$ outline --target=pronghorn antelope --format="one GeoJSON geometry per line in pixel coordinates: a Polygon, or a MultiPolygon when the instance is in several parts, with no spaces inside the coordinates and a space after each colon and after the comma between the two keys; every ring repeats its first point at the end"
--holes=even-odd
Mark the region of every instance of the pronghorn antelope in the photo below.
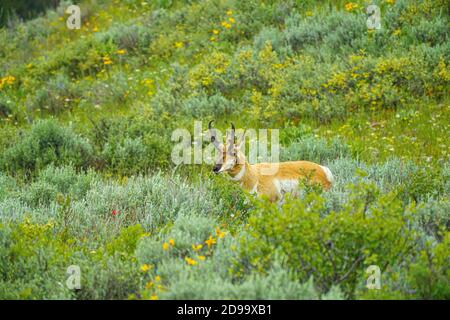
{"type": "Polygon", "coordinates": [[[230,135],[227,135],[225,146],[217,140],[215,131],[211,125],[213,121],[210,121],[208,127],[211,137],[211,141],[219,152],[217,159],[212,171],[217,174],[226,171],[233,181],[239,182],[242,188],[250,192],[259,196],[267,196],[269,200],[273,202],[277,201],[282,202],[283,198],[286,193],[296,194],[299,187],[299,179],[306,179],[311,182],[322,185],[324,189],[329,189],[334,180],[331,172],[329,168],[309,161],[293,161],[277,163],[267,163],[249,164],[240,149],[245,140],[244,134],[237,145],[235,141],[235,126],[231,124],[232,129],[230,135]]]}

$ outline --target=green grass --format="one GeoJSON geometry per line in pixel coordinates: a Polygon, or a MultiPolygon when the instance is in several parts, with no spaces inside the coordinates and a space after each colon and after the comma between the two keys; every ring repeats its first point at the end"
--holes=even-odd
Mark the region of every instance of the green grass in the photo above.
{"type": "Polygon", "coordinates": [[[12,21],[11,26],[0,28],[0,242],[0,298],[37,299],[450,299],[450,276],[448,271],[450,144],[448,7],[445,1],[375,1],[381,8],[382,30],[370,31],[366,28],[365,1],[355,1],[359,6],[348,10],[347,1],[181,1],[84,1],[80,1],[83,22],[80,30],[67,30],[63,6],[27,21],[12,21]],[[171,132],[178,127],[193,131],[194,121],[202,120],[204,125],[213,118],[218,129],[226,129],[232,121],[239,128],[279,128],[282,160],[311,160],[329,166],[337,181],[328,193],[306,185],[298,199],[288,200],[282,208],[253,198],[222,176],[212,175],[210,165],[173,166],[171,132]],[[382,290],[367,290],[365,269],[372,263],[381,266],[382,290]],[[65,284],[69,265],[81,266],[81,290],[71,290],[65,284]]]}

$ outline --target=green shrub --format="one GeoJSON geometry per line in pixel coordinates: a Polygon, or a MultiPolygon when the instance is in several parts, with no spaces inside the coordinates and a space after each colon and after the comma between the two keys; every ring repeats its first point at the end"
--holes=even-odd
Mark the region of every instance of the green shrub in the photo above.
{"type": "Polygon", "coordinates": [[[13,145],[7,148],[1,159],[1,167],[11,172],[22,172],[30,174],[52,163],[57,165],[68,164],[72,164],[79,168],[87,168],[93,159],[93,151],[90,143],[72,131],[71,127],[61,127],[53,120],[46,120],[44,121],[38,121],[13,145]]]}
{"type": "Polygon", "coordinates": [[[104,119],[95,124],[93,130],[91,131],[92,139],[97,142],[97,146],[100,150],[100,166],[114,173],[120,173],[126,175],[136,174],[149,171],[156,168],[163,168],[169,166],[170,162],[170,154],[172,145],[170,141],[170,128],[162,122],[140,116],[131,116],[127,118],[119,120],[112,120],[104,119]]]}
{"type": "MultiPolygon", "coordinates": [[[[12,196],[4,199],[0,202],[0,217],[1,221],[15,221],[22,220],[25,215],[31,211],[31,207],[22,200],[12,196]]],[[[44,222],[54,215],[54,210],[50,210],[46,209],[42,211],[36,212],[36,217],[40,222],[44,222]]]]}
{"type": "Polygon", "coordinates": [[[243,268],[255,269],[263,272],[276,253],[282,254],[287,260],[288,266],[297,270],[296,277],[301,281],[306,281],[311,275],[322,292],[327,291],[334,285],[339,285],[348,297],[352,297],[357,284],[364,281],[365,266],[376,264],[383,270],[389,265],[398,262],[414,248],[415,236],[408,223],[412,208],[405,208],[400,200],[396,199],[395,193],[379,195],[378,190],[372,185],[361,185],[355,188],[350,198],[339,211],[331,211],[323,217],[324,205],[324,198],[313,193],[308,194],[304,200],[292,200],[287,202],[280,208],[275,205],[263,202],[258,204],[259,211],[249,221],[248,237],[244,238],[241,256],[243,268]]]}
{"type": "Polygon", "coordinates": [[[0,172],[0,201],[1,201],[7,198],[7,197],[11,195],[12,191],[16,190],[17,186],[15,180],[8,176],[0,172]]]}
{"type": "Polygon", "coordinates": [[[79,198],[79,199],[83,198],[89,190],[93,181],[100,179],[99,175],[90,169],[86,172],[78,172],[71,166],[67,166],[55,167],[54,165],[50,165],[40,172],[36,180],[40,182],[48,183],[56,188],[57,192],[70,196],[75,199],[79,198]]]}
{"type": "Polygon", "coordinates": [[[450,264],[450,232],[447,231],[442,242],[433,246],[429,244],[426,248],[419,253],[418,258],[415,263],[411,264],[408,274],[408,278],[410,286],[415,292],[415,296],[420,299],[443,299],[448,300],[450,297],[450,272],[449,268],[450,264]]]}
{"type": "Polygon", "coordinates": [[[342,158],[326,162],[334,177],[334,182],[331,189],[322,195],[325,200],[326,212],[342,210],[351,195],[351,189],[348,185],[358,185],[363,183],[375,184],[381,193],[396,192],[398,196],[405,204],[409,203],[411,199],[404,196],[404,188],[409,182],[411,177],[418,169],[416,165],[410,161],[404,162],[396,158],[392,158],[383,163],[377,164],[369,164],[349,158],[342,158]]]}
{"type": "Polygon", "coordinates": [[[362,15],[353,15],[335,11],[323,16],[317,16],[302,18],[298,14],[294,14],[287,18],[285,22],[286,28],[284,32],[286,41],[293,51],[297,51],[307,46],[315,45],[313,46],[322,45],[322,50],[343,50],[354,45],[355,40],[363,36],[368,31],[364,22],[365,17],[362,15]]]}
{"type": "MultiPolygon", "coordinates": [[[[280,263],[274,263],[273,267],[264,275],[255,273],[247,274],[238,279],[231,273],[232,267],[237,255],[237,243],[226,230],[216,229],[217,222],[212,219],[190,215],[180,216],[168,230],[162,230],[156,238],[149,237],[141,240],[138,245],[136,252],[136,256],[140,264],[149,268],[148,274],[144,276],[145,284],[139,294],[135,298],[148,298],[155,296],[161,299],[319,299],[320,295],[313,286],[312,279],[302,284],[295,280],[292,272],[280,263]],[[210,235],[217,241],[209,247],[204,242],[210,235]],[[192,264],[187,263],[186,259],[192,259],[192,264]]],[[[341,294],[335,286],[331,292],[321,298],[343,299],[341,294]]]]}
{"type": "MultiPolygon", "coordinates": [[[[286,269],[280,268],[269,270],[266,276],[256,275],[250,276],[241,282],[234,283],[222,278],[216,276],[211,271],[203,275],[199,275],[188,277],[183,273],[170,282],[170,290],[162,292],[159,297],[163,299],[201,299],[223,299],[256,300],[266,299],[281,300],[289,299],[292,300],[316,300],[321,298],[314,286],[312,280],[304,283],[303,284],[291,279],[291,274],[286,269]]],[[[323,299],[343,299],[342,294],[334,292],[327,295],[322,296],[323,299]]]]}
{"type": "Polygon", "coordinates": [[[7,28],[0,29],[0,298],[23,299],[268,299],[327,299],[358,298],[449,299],[449,222],[448,101],[450,45],[448,38],[448,0],[380,1],[382,29],[367,30],[365,3],[350,11],[343,1],[260,1],[168,0],[148,1],[81,1],[82,30],[68,30],[66,25],[68,1],[62,1],[57,10],[23,23],[14,18],[7,28]],[[210,174],[210,166],[171,166],[171,134],[175,128],[190,128],[194,119],[214,118],[219,126],[231,122],[246,128],[281,128],[281,160],[310,160],[329,166],[335,178],[332,189],[324,191],[302,185],[298,199],[289,199],[281,206],[254,199],[228,178],[210,174]],[[367,290],[365,268],[373,263],[380,266],[382,290],[367,290]],[[74,291],[66,287],[68,265],[80,265],[82,289],[74,291]],[[57,120],[37,120],[55,116],[57,120]]]}
{"type": "Polygon", "coordinates": [[[184,101],[182,105],[183,111],[186,115],[194,118],[201,119],[207,117],[219,118],[220,117],[229,115],[233,113],[239,113],[233,101],[230,101],[225,98],[219,93],[217,93],[211,96],[208,96],[203,93],[197,96],[191,97],[184,101]]]}
{"type": "Polygon", "coordinates": [[[11,102],[6,95],[0,94],[0,118],[5,118],[12,117],[13,115],[13,107],[11,103],[11,102]]]}
{"type": "Polygon", "coordinates": [[[45,224],[35,224],[26,219],[20,222],[11,224],[0,224],[0,298],[6,299],[126,299],[131,292],[135,292],[138,288],[139,282],[139,271],[133,259],[133,253],[137,242],[143,233],[140,226],[133,226],[123,230],[121,234],[106,246],[99,244],[89,250],[90,243],[85,243],[80,239],[68,238],[58,232],[53,222],[49,222],[45,224]],[[66,282],[68,277],[67,268],[72,265],[80,266],[81,289],[74,290],[67,287],[66,282]]]}
{"type": "Polygon", "coordinates": [[[143,169],[146,161],[148,159],[146,153],[146,148],[143,144],[141,138],[134,139],[126,137],[121,141],[109,141],[106,143],[102,152],[102,158],[106,159],[108,166],[119,172],[138,172],[138,170],[143,169]]]}
{"type": "Polygon", "coordinates": [[[228,179],[213,174],[211,174],[204,177],[212,182],[208,186],[209,191],[216,201],[221,209],[221,216],[229,223],[234,223],[238,225],[246,218],[248,213],[251,208],[251,204],[248,200],[248,196],[243,192],[241,187],[228,179]]]}
{"type": "MultiPolygon", "coordinates": [[[[172,257],[178,257],[182,259],[186,256],[191,255],[195,253],[192,246],[201,244],[204,245],[204,241],[207,240],[210,235],[214,235],[215,229],[218,225],[214,218],[210,218],[196,215],[185,215],[179,217],[174,221],[173,225],[167,233],[160,234],[160,238],[146,238],[140,243],[136,253],[138,260],[141,264],[148,263],[146,264],[156,265],[163,260],[172,257]],[[175,245],[170,245],[169,240],[174,241],[175,245]],[[164,243],[167,248],[162,248],[164,243]]],[[[201,254],[199,251],[197,254],[201,254]]]]}
{"type": "Polygon", "coordinates": [[[441,243],[426,242],[424,249],[418,252],[414,259],[409,259],[403,263],[401,268],[398,267],[390,268],[386,272],[382,274],[381,282],[382,286],[380,290],[371,290],[359,289],[359,296],[364,299],[419,299],[448,300],[450,296],[450,275],[449,271],[450,259],[450,233],[446,231],[441,243]]]}
{"type": "Polygon", "coordinates": [[[350,150],[347,144],[343,143],[339,138],[335,138],[328,142],[326,139],[321,138],[317,138],[312,135],[305,135],[296,140],[287,147],[280,150],[280,161],[292,161],[305,160],[320,163],[322,164],[336,159],[345,158],[350,156],[350,150]]]}
{"type": "Polygon", "coordinates": [[[68,196],[73,199],[83,199],[95,178],[99,178],[92,170],[87,173],[81,173],[77,174],[74,168],[70,166],[56,167],[51,164],[46,168],[39,172],[38,176],[20,196],[28,204],[33,207],[44,206],[48,206],[57,199],[57,195],[63,195],[68,196]]]}
{"type": "Polygon", "coordinates": [[[101,258],[86,259],[78,261],[82,274],[81,283],[81,290],[75,291],[75,299],[98,300],[108,300],[115,299],[120,300],[127,299],[130,294],[137,291],[139,287],[139,271],[136,265],[132,260],[124,259],[118,255],[114,255],[101,258]]]}
{"type": "Polygon", "coordinates": [[[123,229],[117,236],[103,246],[92,250],[77,261],[82,272],[81,285],[81,290],[76,291],[76,299],[126,299],[132,293],[138,290],[140,282],[139,271],[135,259],[134,254],[138,241],[145,235],[144,231],[140,225],[133,225],[123,229]]]}
{"type": "Polygon", "coordinates": [[[104,80],[99,80],[92,84],[86,83],[85,85],[93,86],[83,94],[83,102],[88,107],[92,107],[92,105],[98,105],[104,108],[119,108],[126,104],[129,93],[137,89],[131,90],[129,81],[123,72],[116,72],[111,76],[104,80]]]}
{"type": "Polygon", "coordinates": [[[443,194],[444,194],[445,183],[447,182],[446,173],[436,168],[429,168],[421,167],[421,168],[412,173],[409,177],[409,180],[403,191],[404,196],[412,198],[413,200],[417,202],[421,200],[425,200],[430,197],[434,197],[435,198],[443,194]]]}
{"type": "Polygon", "coordinates": [[[424,231],[426,235],[433,236],[435,239],[442,240],[442,235],[445,231],[450,229],[450,201],[447,199],[440,200],[432,200],[428,202],[422,204],[418,207],[417,216],[417,222],[420,228],[424,231]]]}
{"type": "Polygon", "coordinates": [[[2,27],[6,26],[17,16],[23,19],[30,19],[39,15],[43,13],[47,10],[51,8],[55,9],[57,2],[50,0],[38,0],[31,3],[26,1],[18,0],[20,1],[5,1],[2,5],[2,9],[0,13],[0,26],[2,27]]]}
{"type": "Polygon", "coordinates": [[[26,194],[23,197],[28,204],[33,207],[42,206],[47,206],[56,199],[57,191],[55,186],[45,182],[33,182],[29,187],[26,194]]]}
{"type": "Polygon", "coordinates": [[[106,239],[118,233],[122,227],[136,224],[140,224],[146,230],[152,232],[180,216],[194,214],[205,216],[219,216],[223,214],[214,197],[204,185],[191,185],[183,178],[176,175],[168,176],[159,173],[152,176],[124,178],[121,182],[101,181],[92,182],[90,189],[84,198],[77,201],[72,201],[70,207],[71,227],[75,234],[82,234],[88,237],[102,237],[106,239]]]}
{"type": "Polygon", "coordinates": [[[149,26],[141,25],[141,23],[137,24],[134,21],[133,24],[116,24],[111,26],[108,31],[97,34],[96,37],[100,42],[108,43],[107,42],[111,41],[117,45],[117,47],[124,49],[130,52],[135,51],[139,51],[146,50],[149,46],[154,36],[151,32],[149,26]]]}
{"type": "Polygon", "coordinates": [[[74,83],[70,82],[67,76],[59,74],[57,76],[47,81],[43,88],[39,88],[36,92],[36,95],[30,98],[28,108],[32,110],[38,111],[42,114],[58,115],[65,111],[70,110],[75,106],[81,95],[81,89],[74,83]]]}
{"type": "Polygon", "coordinates": [[[256,50],[261,50],[265,46],[268,41],[274,50],[281,54],[285,53],[286,49],[286,43],[282,33],[278,29],[271,27],[263,28],[257,36],[255,36],[254,45],[256,50]]]}
{"type": "Polygon", "coordinates": [[[65,276],[66,268],[70,265],[69,260],[71,255],[70,242],[64,242],[53,235],[53,224],[50,222],[46,224],[38,225],[32,224],[26,220],[18,224],[12,226],[0,224],[0,237],[2,244],[0,249],[1,253],[1,265],[0,296],[4,299],[66,299],[71,297],[71,293],[69,289],[63,285],[65,276]]]}

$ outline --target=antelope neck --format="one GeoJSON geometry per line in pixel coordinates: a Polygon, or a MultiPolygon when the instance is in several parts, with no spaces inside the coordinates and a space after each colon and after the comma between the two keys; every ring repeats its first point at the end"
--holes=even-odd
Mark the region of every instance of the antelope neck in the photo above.
{"type": "Polygon", "coordinates": [[[246,164],[242,165],[242,166],[240,170],[236,175],[233,176],[229,175],[231,176],[231,180],[234,181],[238,181],[242,179],[244,177],[246,169],[246,164]]]}

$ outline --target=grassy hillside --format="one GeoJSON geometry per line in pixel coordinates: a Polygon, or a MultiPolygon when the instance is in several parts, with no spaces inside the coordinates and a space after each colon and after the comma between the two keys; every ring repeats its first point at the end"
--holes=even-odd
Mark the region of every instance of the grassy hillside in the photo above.
{"type": "Polygon", "coordinates": [[[0,32],[0,298],[31,299],[450,299],[450,94],[449,8],[446,1],[373,0],[381,11],[381,30],[368,30],[365,1],[272,1],[193,0],[121,1],[80,1],[82,29],[70,30],[66,25],[68,2],[62,1],[58,8],[28,21],[11,20],[0,32]],[[337,181],[328,192],[305,184],[299,197],[286,200],[282,207],[251,197],[224,176],[213,175],[209,165],[173,165],[171,133],[181,127],[193,132],[194,120],[203,121],[203,131],[212,118],[219,129],[226,129],[232,121],[239,128],[272,128],[280,130],[281,160],[310,160],[329,166],[337,181]],[[367,269],[371,264],[381,268],[381,290],[366,289],[367,269]],[[66,284],[68,266],[80,266],[81,289],[71,289],[66,284]]]}

